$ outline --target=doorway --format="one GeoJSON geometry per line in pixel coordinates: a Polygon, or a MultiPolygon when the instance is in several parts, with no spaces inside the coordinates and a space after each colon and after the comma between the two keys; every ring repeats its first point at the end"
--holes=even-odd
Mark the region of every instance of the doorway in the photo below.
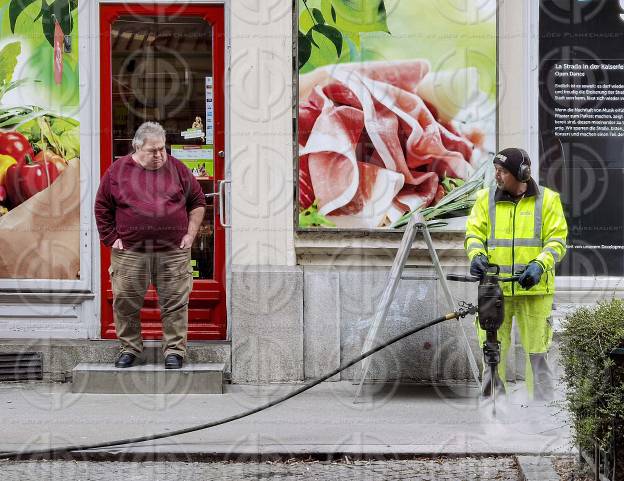
{"type": "MultiPolygon", "coordinates": [[[[226,339],[227,330],[225,288],[225,230],[222,223],[222,199],[220,185],[224,177],[224,10],[223,5],[154,4],[109,4],[100,6],[101,125],[100,142],[100,176],[117,159],[132,152],[131,141],[138,126],[145,121],[158,121],[167,131],[167,151],[189,167],[202,187],[207,201],[206,215],[191,250],[191,265],[194,281],[189,303],[189,323],[188,336],[190,340],[226,339]]],[[[112,304],[112,291],[108,269],[110,265],[110,248],[101,246],[102,338],[115,338],[112,304]]],[[[150,285],[141,314],[143,339],[161,338],[161,325],[156,290],[150,285]]]]}

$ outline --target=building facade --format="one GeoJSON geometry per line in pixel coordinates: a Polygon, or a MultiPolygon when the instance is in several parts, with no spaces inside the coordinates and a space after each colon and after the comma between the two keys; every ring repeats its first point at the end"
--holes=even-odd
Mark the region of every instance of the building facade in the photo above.
{"type": "MultiPolygon", "coordinates": [[[[3,352],[43,351],[45,374],[61,380],[78,361],[112,361],[115,346],[108,272],[109,252],[100,244],[93,215],[93,203],[101,175],[114,159],[127,153],[133,132],[142,120],[158,120],[167,128],[170,153],[186,161],[209,196],[209,214],[193,249],[195,284],[190,307],[191,359],[225,362],[232,382],[298,381],[321,375],[360,353],[403,232],[376,224],[329,228],[301,224],[301,188],[302,156],[312,155],[297,138],[303,128],[297,122],[303,99],[305,66],[323,40],[336,48],[338,56],[319,65],[346,63],[341,46],[351,49],[350,55],[375,50],[375,35],[393,33],[400,40],[395,1],[383,2],[385,26],[370,29],[357,46],[347,34],[335,40],[342,12],[339,1],[322,20],[313,12],[315,2],[233,0],[174,3],[81,0],[65,14],[51,8],[33,28],[37,5],[3,17],[0,48],[21,41],[12,80],[39,78],[32,66],[39,66],[46,82],[20,85],[0,101],[3,111],[34,104],[51,113],[40,115],[53,131],[45,136],[46,125],[27,123],[36,110],[7,113],[18,119],[0,129],[23,132],[33,144],[33,154],[48,149],[67,158],[59,176],[24,200],[9,196],[7,213],[0,218],[4,271],[0,283],[0,347],[3,352]],[[63,141],[79,123],[79,148],[63,141]],[[309,46],[311,52],[302,64],[301,51],[309,46]],[[301,40],[301,31],[306,29],[313,41],[301,40]],[[308,6],[312,24],[302,24],[308,6]],[[54,130],[59,117],[70,123],[54,130]]],[[[577,229],[607,234],[589,220],[602,205],[574,204],[573,197],[594,198],[596,189],[621,171],[594,145],[595,157],[579,153],[585,137],[550,129],[569,158],[588,162],[574,165],[570,172],[583,172],[566,184],[550,160],[544,134],[558,107],[544,105],[550,70],[542,68],[551,50],[568,48],[571,42],[584,52],[566,62],[562,53],[551,64],[572,65],[587,52],[593,22],[607,15],[603,2],[581,2],[575,7],[562,7],[553,2],[467,2],[460,8],[454,2],[438,0],[431,9],[431,17],[459,28],[433,36],[421,34],[406,40],[432,44],[457,42],[453,55],[466,55],[466,69],[480,54],[492,104],[484,134],[492,143],[484,151],[511,146],[525,147],[533,160],[535,177],[562,192],[577,229]],[[563,33],[583,31],[588,35],[572,37],[563,33]]],[[[471,319],[440,325],[379,354],[371,366],[370,377],[378,380],[451,381],[471,379],[462,331],[467,332],[475,357],[480,358],[471,319]]],[[[619,244],[611,239],[600,249],[580,237],[573,262],[563,267],[557,280],[556,318],[568,309],[620,293],[619,244]]],[[[414,244],[409,262],[419,279],[403,282],[379,336],[382,340],[449,310],[423,241],[414,244]]],[[[468,266],[463,247],[463,221],[460,216],[432,233],[444,269],[464,273],[468,266]]],[[[149,294],[143,313],[145,338],[159,339],[158,314],[155,295],[149,294]]],[[[402,43],[395,58],[387,50],[367,58],[394,63],[407,58],[402,43]]],[[[457,299],[475,300],[474,285],[452,285],[457,299]]],[[[621,215],[604,221],[616,231],[622,224],[621,215]]],[[[351,367],[341,379],[358,379],[359,371],[351,367]]],[[[463,79],[458,91],[468,90],[471,79],[463,79]]],[[[599,65],[608,53],[593,51],[599,65]]],[[[608,191],[619,192],[613,177],[608,191]]],[[[14,2],[0,2],[6,13],[14,2]]]]}

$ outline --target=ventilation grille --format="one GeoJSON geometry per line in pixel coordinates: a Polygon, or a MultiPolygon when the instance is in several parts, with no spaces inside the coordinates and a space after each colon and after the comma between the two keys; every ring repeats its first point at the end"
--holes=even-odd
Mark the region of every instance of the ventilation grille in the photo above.
{"type": "Polygon", "coordinates": [[[42,353],[30,352],[21,352],[19,353],[0,353],[0,381],[14,381],[37,380],[43,380],[43,358],[42,353]]]}

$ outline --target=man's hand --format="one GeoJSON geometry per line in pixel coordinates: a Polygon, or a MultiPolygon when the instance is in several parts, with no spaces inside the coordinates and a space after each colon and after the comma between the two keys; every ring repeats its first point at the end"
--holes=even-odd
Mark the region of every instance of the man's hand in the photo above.
{"type": "Polygon", "coordinates": [[[542,273],[544,272],[542,267],[536,262],[530,262],[518,281],[523,288],[528,290],[534,286],[539,283],[542,273]]]}
{"type": "Polygon", "coordinates": [[[188,228],[187,232],[182,239],[180,246],[180,248],[189,248],[191,247],[204,217],[205,207],[197,207],[189,213],[189,221],[188,228]]]}
{"type": "Polygon", "coordinates": [[[484,278],[487,271],[489,267],[489,263],[487,257],[481,254],[474,257],[471,263],[470,270],[470,274],[477,277],[481,280],[484,278]]]}
{"type": "Polygon", "coordinates": [[[123,244],[121,239],[119,238],[113,243],[112,248],[123,250],[123,244]]]}
{"type": "Polygon", "coordinates": [[[192,245],[195,237],[187,233],[182,239],[180,246],[181,249],[187,248],[191,248],[192,245]]]}

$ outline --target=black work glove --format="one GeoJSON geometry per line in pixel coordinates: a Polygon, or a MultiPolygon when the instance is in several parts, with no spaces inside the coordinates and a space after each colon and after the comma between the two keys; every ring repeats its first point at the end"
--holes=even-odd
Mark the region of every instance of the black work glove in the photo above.
{"type": "Polygon", "coordinates": [[[481,254],[474,257],[471,263],[470,270],[470,274],[482,280],[485,276],[489,266],[488,258],[485,255],[481,254]]]}
{"type": "Polygon", "coordinates": [[[525,289],[529,289],[538,284],[542,275],[544,271],[541,265],[534,261],[529,263],[527,267],[520,277],[518,281],[521,286],[525,289]]]}

